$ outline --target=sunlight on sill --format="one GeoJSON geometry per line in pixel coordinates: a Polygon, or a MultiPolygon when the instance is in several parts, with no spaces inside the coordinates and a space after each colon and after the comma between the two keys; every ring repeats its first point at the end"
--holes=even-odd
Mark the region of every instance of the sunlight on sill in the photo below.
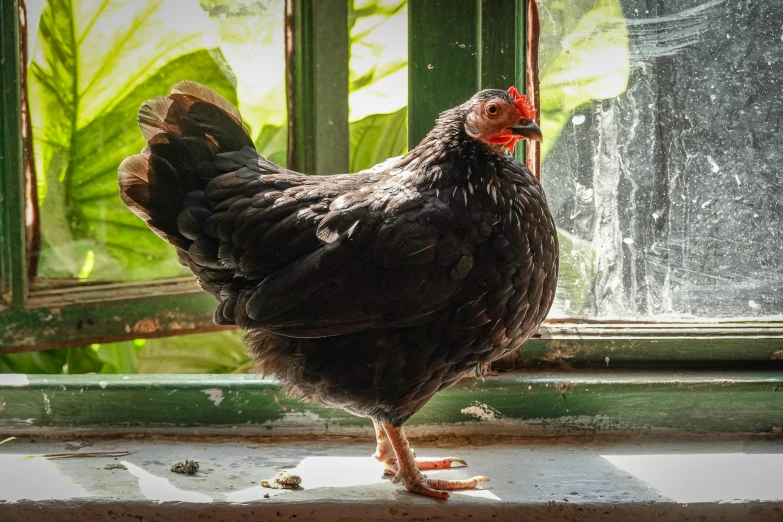
{"type": "MultiPolygon", "coordinates": [[[[295,467],[288,471],[302,477],[302,490],[308,490],[322,488],[358,488],[369,485],[387,483],[391,480],[383,477],[383,465],[370,457],[343,457],[311,456],[305,458],[295,467]]],[[[286,490],[275,490],[258,486],[231,493],[225,499],[232,502],[240,502],[256,500],[262,498],[264,494],[280,494],[286,490]]],[[[502,500],[489,490],[479,489],[451,492],[455,494],[498,501],[502,500]]],[[[433,479],[445,470],[431,470],[425,474],[433,479]]]]}
{"type": "Polygon", "coordinates": [[[42,501],[47,500],[66,500],[91,496],[84,488],[74,482],[68,477],[62,474],[56,465],[45,458],[21,454],[5,454],[0,456],[0,468],[4,472],[0,474],[0,491],[2,491],[2,499],[7,502],[16,502],[22,500],[42,501]]]}
{"type": "Polygon", "coordinates": [[[783,483],[780,479],[780,471],[783,467],[783,454],[753,454],[733,453],[731,454],[672,454],[650,455],[601,455],[610,463],[642,480],[665,496],[679,503],[710,502],[741,502],[750,500],[765,501],[783,500],[783,483]]]}
{"type": "MultiPolygon", "coordinates": [[[[0,488],[5,502],[17,502],[21,500],[41,501],[78,499],[92,496],[89,492],[62,473],[55,464],[45,458],[20,454],[0,455],[0,468],[5,472],[0,475],[0,488]]],[[[302,477],[302,491],[324,488],[348,488],[359,489],[372,485],[390,482],[389,478],[382,478],[383,465],[369,457],[319,457],[306,457],[289,471],[302,477]]],[[[181,489],[172,484],[169,479],[156,475],[129,461],[125,460],[120,463],[125,466],[128,473],[137,479],[139,491],[145,499],[156,502],[210,503],[224,501],[235,503],[251,502],[292,492],[287,490],[265,488],[259,485],[236,491],[217,493],[213,496],[200,492],[181,489]]],[[[451,493],[468,497],[497,501],[502,500],[489,490],[476,489],[467,491],[455,491],[451,493]]],[[[434,477],[447,470],[431,470],[426,475],[434,477]]]]}

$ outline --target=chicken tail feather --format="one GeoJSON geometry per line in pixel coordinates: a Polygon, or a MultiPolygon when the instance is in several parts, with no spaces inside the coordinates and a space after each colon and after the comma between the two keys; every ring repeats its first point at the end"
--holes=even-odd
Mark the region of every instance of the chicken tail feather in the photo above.
{"type": "Polygon", "coordinates": [[[119,184],[121,198],[130,209],[147,223],[156,234],[179,249],[188,250],[197,242],[196,250],[202,253],[208,242],[201,237],[204,233],[203,221],[209,216],[212,204],[204,193],[207,183],[220,174],[215,164],[218,154],[254,147],[237,109],[218,94],[197,83],[185,81],[175,85],[169,96],[152,98],[143,104],[139,112],[138,122],[147,145],[140,154],[127,158],[119,167],[119,184]]]}
{"type": "Polygon", "coordinates": [[[214,318],[217,324],[234,324],[232,299],[225,300],[221,296],[234,277],[234,271],[221,260],[220,244],[209,221],[214,218],[218,202],[207,195],[210,182],[230,171],[227,182],[231,182],[237,166],[229,160],[236,156],[252,158],[255,163],[263,160],[257,153],[236,107],[206,87],[192,82],[180,82],[174,86],[170,95],[150,99],[139,108],[138,123],[147,145],[142,152],[123,161],[118,170],[118,180],[122,201],[160,237],[176,247],[179,261],[193,272],[202,287],[222,301],[214,318]]]}

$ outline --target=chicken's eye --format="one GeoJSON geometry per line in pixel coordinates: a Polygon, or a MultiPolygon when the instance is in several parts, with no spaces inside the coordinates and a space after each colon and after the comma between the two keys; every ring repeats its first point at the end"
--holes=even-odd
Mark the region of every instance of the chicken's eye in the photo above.
{"type": "Polygon", "coordinates": [[[485,112],[490,118],[494,118],[498,116],[500,112],[500,110],[497,104],[491,103],[493,104],[490,104],[486,107],[485,112]]]}

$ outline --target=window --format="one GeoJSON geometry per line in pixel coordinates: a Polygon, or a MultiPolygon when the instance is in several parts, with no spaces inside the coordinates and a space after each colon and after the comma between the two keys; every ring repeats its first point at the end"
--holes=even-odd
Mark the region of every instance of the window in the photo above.
{"type": "MultiPolygon", "coordinates": [[[[172,252],[123,207],[116,195],[116,164],[143,146],[133,121],[139,104],[184,77],[203,82],[237,103],[259,149],[274,161],[313,173],[354,172],[403,152],[427,132],[438,113],[486,87],[524,85],[540,104],[545,141],[540,149],[518,150],[519,157],[540,170],[561,235],[561,274],[556,305],[539,338],[526,342],[514,367],[673,368],[777,368],[783,352],[781,235],[783,181],[777,168],[781,77],[777,49],[782,14],[767,6],[729,6],[720,0],[695,7],[598,0],[571,3],[540,0],[540,34],[534,5],[522,0],[508,2],[365,0],[342,2],[203,0],[196,2],[110,0],[105,3],[30,0],[21,33],[27,36],[27,87],[32,139],[25,150],[14,129],[23,128],[21,97],[10,88],[19,75],[13,61],[4,61],[3,136],[2,266],[3,302],[0,317],[2,351],[26,353],[0,359],[0,372],[213,373],[248,370],[237,333],[213,326],[214,304],[176,264],[172,252]],[[36,189],[24,192],[21,156],[33,151],[36,189]],[[182,15],[194,22],[186,27],[172,22],[182,15]],[[290,29],[291,52],[285,54],[286,28],[290,29]],[[536,89],[535,60],[540,70],[540,92],[536,89]],[[36,349],[78,346],[44,353],[36,349]],[[331,101],[315,108],[315,98],[331,101]]],[[[3,24],[3,57],[19,57],[12,24],[3,24]]],[[[16,20],[15,6],[5,3],[2,20],[16,20]]]]}

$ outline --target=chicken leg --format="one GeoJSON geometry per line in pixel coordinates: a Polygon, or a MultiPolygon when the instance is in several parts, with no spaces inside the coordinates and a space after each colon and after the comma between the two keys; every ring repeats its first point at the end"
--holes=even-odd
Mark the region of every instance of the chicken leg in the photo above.
{"type": "MultiPolygon", "coordinates": [[[[385,464],[384,476],[394,476],[398,473],[399,469],[397,462],[397,458],[391,443],[381,423],[377,421],[373,420],[376,436],[377,444],[376,451],[373,455],[378,461],[385,464]]],[[[416,465],[419,470],[444,469],[452,467],[452,463],[458,463],[466,467],[465,460],[454,457],[447,457],[439,459],[428,459],[416,458],[416,465]]],[[[415,454],[415,450],[411,450],[415,454]]]]}
{"type": "Polygon", "coordinates": [[[386,457],[387,470],[395,471],[394,482],[400,482],[411,492],[445,500],[450,496],[447,490],[459,490],[475,488],[479,482],[490,481],[487,477],[477,476],[467,480],[456,480],[428,479],[421,473],[421,469],[449,468],[452,462],[465,462],[460,459],[449,458],[432,461],[417,461],[401,426],[397,427],[390,424],[382,424],[376,423],[376,433],[378,437],[378,451],[375,456],[381,460],[381,456],[386,457]],[[387,442],[391,446],[396,457],[395,461],[390,465],[388,454],[387,442]],[[385,432],[385,437],[380,436],[379,431],[385,432]]]}

